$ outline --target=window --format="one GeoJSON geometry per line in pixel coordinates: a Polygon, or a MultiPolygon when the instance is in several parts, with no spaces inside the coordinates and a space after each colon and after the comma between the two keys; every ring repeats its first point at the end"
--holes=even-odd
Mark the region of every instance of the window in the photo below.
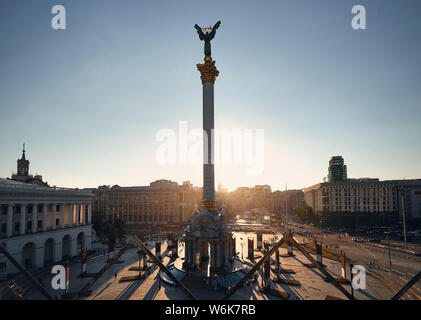
{"type": "Polygon", "coordinates": [[[6,262],[0,262],[0,273],[5,273],[6,271],[6,262]]]}
{"type": "Polygon", "coordinates": [[[5,223],[4,222],[1,226],[1,233],[6,233],[7,231],[7,224],[5,223]]]}

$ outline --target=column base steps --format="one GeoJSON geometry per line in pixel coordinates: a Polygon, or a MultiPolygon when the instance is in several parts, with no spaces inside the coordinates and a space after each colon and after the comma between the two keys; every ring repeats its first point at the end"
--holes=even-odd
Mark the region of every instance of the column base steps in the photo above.
{"type": "Polygon", "coordinates": [[[259,291],[268,295],[270,295],[284,299],[288,299],[290,295],[287,293],[283,291],[277,290],[270,288],[260,288],[259,291]]]}
{"type": "Polygon", "coordinates": [[[132,271],[146,271],[150,269],[151,268],[150,266],[144,267],[132,266],[134,267],[131,267],[127,270],[132,271]]]}
{"type": "Polygon", "coordinates": [[[272,277],[272,281],[279,284],[283,284],[297,286],[301,286],[301,283],[297,280],[290,279],[286,279],[278,277],[274,277],[273,279],[272,277]]]}
{"type": "Polygon", "coordinates": [[[140,280],[145,278],[145,274],[143,272],[142,274],[138,275],[140,274],[133,276],[129,276],[121,277],[119,280],[119,282],[123,282],[130,281],[140,280]]]}
{"type": "Polygon", "coordinates": [[[294,254],[290,254],[286,253],[288,254],[280,254],[280,257],[285,258],[292,257],[296,255],[294,254]]]}
{"type": "Polygon", "coordinates": [[[290,269],[285,269],[281,267],[280,268],[276,267],[275,267],[271,269],[274,273],[289,274],[295,274],[296,272],[294,270],[290,269]]]}

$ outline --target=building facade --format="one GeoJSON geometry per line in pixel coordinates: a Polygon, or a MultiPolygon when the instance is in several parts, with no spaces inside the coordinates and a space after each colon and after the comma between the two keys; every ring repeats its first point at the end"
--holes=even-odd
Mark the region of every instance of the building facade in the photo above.
{"type": "MultiPolygon", "coordinates": [[[[13,257],[26,268],[39,268],[56,263],[72,256],[79,255],[82,249],[90,250],[93,233],[91,223],[92,219],[92,200],[94,195],[83,190],[40,186],[29,183],[24,183],[0,178],[0,242],[13,257]]],[[[0,254],[0,278],[18,271],[10,261],[0,254]]]]}
{"type": "Polygon", "coordinates": [[[335,182],[320,183],[304,189],[304,195],[305,203],[312,208],[315,213],[323,214],[330,213],[376,214],[395,215],[401,220],[405,213],[406,221],[417,224],[421,221],[421,179],[413,180],[397,180],[379,181],[379,179],[349,179],[345,181],[335,182]]]}
{"type": "Polygon", "coordinates": [[[191,216],[196,207],[201,202],[201,193],[187,180],[181,185],[175,182],[167,180],[158,180],[153,182],[148,186],[141,186],[125,187],[115,186],[111,187],[103,186],[95,190],[90,189],[96,196],[94,202],[94,219],[109,220],[111,221],[116,218],[122,219],[127,224],[156,224],[179,223],[187,221],[191,216]]]}
{"type": "Polygon", "coordinates": [[[292,213],[300,208],[305,204],[304,199],[304,194],[302,190],[287,190],[283,191],[276,191],[272,193],[272,211],[276,214],[280,215],[284,215],[288,213],[292,213]]]}

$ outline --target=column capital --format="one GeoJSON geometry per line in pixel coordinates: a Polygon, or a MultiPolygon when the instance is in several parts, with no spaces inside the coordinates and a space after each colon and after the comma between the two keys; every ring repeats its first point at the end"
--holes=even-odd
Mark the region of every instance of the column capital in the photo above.
{"type": "Polygon", "coordinates": [[[207,61],[203,64],[198,64],[196,65],[198,70],[200,71],[201,75],[202,84],[209,82],[214,83],[216,79],[216,78],[219,74],[219,72],[216,68],[214,59],[210,61],[207,61]]]}

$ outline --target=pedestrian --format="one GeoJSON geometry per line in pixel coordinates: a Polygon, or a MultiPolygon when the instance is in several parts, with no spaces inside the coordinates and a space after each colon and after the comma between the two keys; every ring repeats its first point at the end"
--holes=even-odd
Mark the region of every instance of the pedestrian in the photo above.
{"type": "Polygon", "coordinates": [[[117,279],[117,270],[114,274],[115,280],[117,279]]]}

